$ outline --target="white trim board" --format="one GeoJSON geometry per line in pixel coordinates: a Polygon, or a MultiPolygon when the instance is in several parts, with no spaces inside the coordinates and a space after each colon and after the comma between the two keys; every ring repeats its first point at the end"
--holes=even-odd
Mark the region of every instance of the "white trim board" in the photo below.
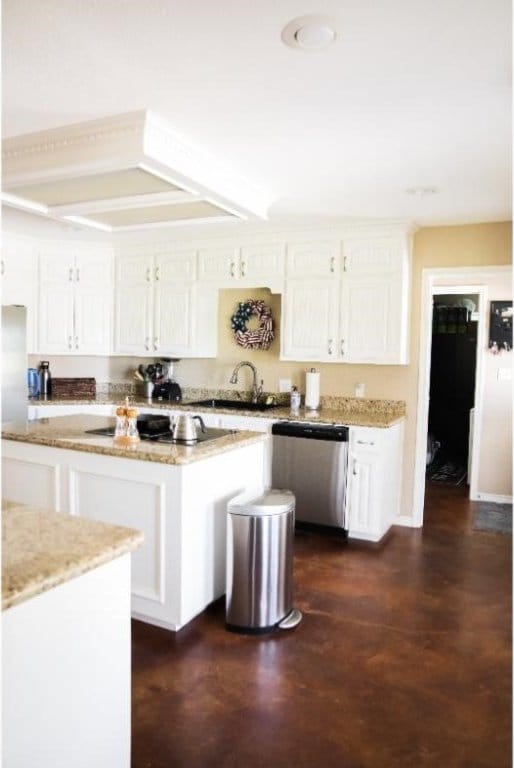
{"type": "MultiPolygon", "coordinates": [[[[485,344],[486,312],[488,297],[488,290],[484,282],[487,278],[512,272],[510,265],[502,266],[447,268],[430,268],[422,270],[421,313],[420,329],[418,393],[416,419],[415,466],[413,497],[413,526],[422,526],[424,507],[426,460],[426,444],[428,423],[432,322],[432,304],[434,295],[451,293],[460,294],[473,293],[479,295],[479,313],[477,343],[477,350],[483,349],[485,344]]],[[[472,500],[483,499],[484,495],[478,496],[478,461],[480,453],[483,386],[483,373],[482,356],[477,353],[477,361],[475,391],[475,423],[472,454],[472,468],[470,482],[470,496],[472,500]]]]}

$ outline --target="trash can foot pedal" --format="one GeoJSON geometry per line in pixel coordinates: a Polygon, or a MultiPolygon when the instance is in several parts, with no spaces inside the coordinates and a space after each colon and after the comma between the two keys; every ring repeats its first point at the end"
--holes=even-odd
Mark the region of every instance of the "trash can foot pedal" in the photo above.
{"type": "Polygon", "coordinates": [[[278,625],[278,629],[292,629],[296,627],[300,623],[302,619],[302,613],[297,609],[293,609],[278,625]]]}

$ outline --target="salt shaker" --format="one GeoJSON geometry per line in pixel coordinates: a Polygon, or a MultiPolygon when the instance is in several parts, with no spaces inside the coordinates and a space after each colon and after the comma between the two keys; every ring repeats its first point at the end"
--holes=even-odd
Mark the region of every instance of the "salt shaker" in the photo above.
{"type": "Polygon", "coordinates": [[[140,438],[137,426],[137,417],[138,411],[134,408],[129,408],[126,410],[127,422],[127,430],[126,432],[127,442],[138,442],[140,438]]]}
{"type": "Polygon", "coordinates": [[[127,431],[126,410],[124,407],[118,407],[116,410],[116,420],[114,437],[115,441],[125,440],[126,435],[127,431]]]}
{"type": "Polygon", "coordinates": [[[292,411],[298,411],[300,407],[301,401],[301,396],[296,386],[293,386],[291,390],[290,397],[290,406],[292,411]]]}

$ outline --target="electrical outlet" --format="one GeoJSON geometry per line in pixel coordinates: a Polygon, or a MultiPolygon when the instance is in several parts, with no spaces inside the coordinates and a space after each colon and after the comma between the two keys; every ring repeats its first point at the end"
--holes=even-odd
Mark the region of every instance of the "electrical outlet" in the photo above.
{"type": "Polygon", "coordinates": [[[279,379],[279,391],[280,393],[285,392],[290,392],[291,390],[291,380],[289,379],[279,379]]]}

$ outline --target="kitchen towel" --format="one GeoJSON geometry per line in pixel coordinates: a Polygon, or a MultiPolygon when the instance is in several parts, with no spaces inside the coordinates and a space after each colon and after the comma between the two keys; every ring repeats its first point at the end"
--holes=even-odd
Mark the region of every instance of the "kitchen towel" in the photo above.
{"type": "Polygon", "coordinates": [[[312,369],[306,373],[305,407],[310,410],[315,410],[318,408],[320,400],[320,373],[313,369],[312,369]]]}

